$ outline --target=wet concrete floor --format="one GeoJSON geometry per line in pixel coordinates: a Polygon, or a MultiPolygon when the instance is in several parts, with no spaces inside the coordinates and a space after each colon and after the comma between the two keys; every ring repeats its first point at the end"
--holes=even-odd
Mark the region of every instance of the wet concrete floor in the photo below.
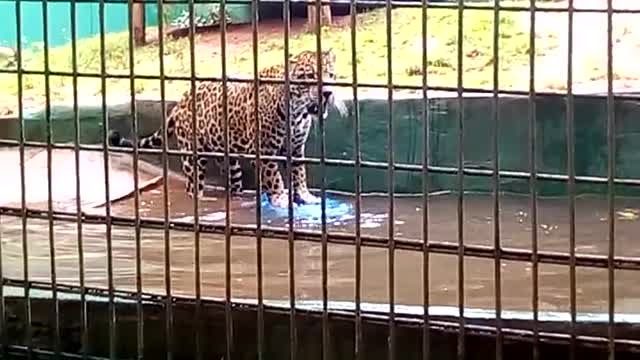
{"type": "MultiPolygon", "coordinates": [[[[576,245],[579,254],[607,254],[606,202],[602,199],[591,198],[577,200],[576,245]]],[[[539,250],[567,252],[568,247],[568,213],[565,200],[539,200],[539,250]]],[[[297,297],[301,299],[321,299],[322,254],[320,244],[298,241],[295,246],[295,275],[297,297]]],[[[232,292],[234,297],[251,298],[256,297],[256,242],[254,238],[233,236],[232,241],[232,292]]],[[[355,291],[355,248],[349,245],[329,245],[328,254],[329,294],[332,300],[353,300],[355,291]]],[[[505,247],[528,249],[531,245],[531,229],[528,217],[528,200],[524,197],[501,197],[501,240],[505,247]]],[[[192,295],[194,290],[194,233],[171,230],[171,273],[173,294],[192,295]]],[[[264,238],[263,258],[264,292],[266,298],[287,299],[289,292],[287,242],[264,238]]],[[[203,296],[224,297],[224,235],[200,234],[203,296]]],[[[465,258],[465,301],[469,307],[494,307],[494,263],[490,259],[465,258]]],[[[422,254],[399,250],[395,254],[396,302],[404,304],[422,304],[422,254]]],[[[362,301],[386,302],[388,291],[388,250],[363,248],[362,255],[362,301]]],[[[164,293],[164,236],[161,230],[142,229],[142,279],[144,291],[164,293]]],[[[507,309],[528,309],[531,303],[531,264],[512,261],[502,261],[502,305],[507,309]]],[[[468,196],[464,200],[464,240],[466,244],[490,245],[493,240],[493,221],[491,217],[491,196],[468,196]]],[[[433,254],[430,258],[430,300],[433,305],[457,305],[457,256],[433,254]]],[[[56,251],[56,272],[59,283],[78,284],[77,224],[56,221],[53,234],[56,251]]],[[[105,225],[82,225],[82,236],[85,260],[85,275],[88,286],[107,286],[105,225]]],[[[135,289],[135,241],[133,229],[115,226],[113,231],[114,282],[119,289],[135,289]]],[[[540,307],[549,310],[569,310],[569,270],[567,266],[540,264],[540,307]]],[[[50,280],[49,232],[47,220],[28,219],[29,279],[43,281],[50,280]]],[[[577,272],[577,298],[579,311],[605,311],[607,303],[607,270],[578,267],[577,272]]],[[[429,241],[457,242],[456,196],[442,195],[430,198],[429,241]]],[[[11,278],[22,278],[21,220],[6,216],[1,218],[4,275],[11,278]]],[[[420,198],[395,199],[395,236],[421,241],[422,236],[422,211],[420,198]]],[[[630,271],[616,271],[616,310],[623,312],[640,311],[640,289],[637,275],[630,271]]],[[[363,198],[363,235],[388,235],[387,203],[385,198],[363,198]]],[[[634,244],[640,224],[632,219],[617,222],[616,237],[616,255],[640,257],[640,248],[634,244]]],[[[161,218],[162,193],[155,190],[142,196],[141,217],[161,218]]],[[[201,222],[224,223],[224,201],[200,203],[201,222]]],[[[249,197],[243,207],[236,203],[230,217],[233,224],[255,224],[254,200],[249,197]]],[[[171,219],[189,218],[192,203],[177,191],[171,191],[171,219]]],[[[328,231],[353,232],[355,225],[351,212],[328,225],[328,231]]],[[[128,215],[132,213],[130,205],[125,202],[113,207],[113,215],[128,215]]],[[[264,215],[264,224],[286,228],[286,217],[268,218],[264,215]]],[[[297,218],[296,228],[319,229],[319,223],[305,223],[305,218],[297,218]]],[[[639,200],[618,200],[619,207],[640,207],[639,200]]],[[[337,198],[347,203],[353,199],[337,198]]]]}
{"type": "MultiPolygon", "coordinates": [[[[576,203],[576,249],[578,254],[608,254],[607,200],[600,197],[580,197],[576,203]]],[[[569,247],[569,215],[567,200],[563,199],[539,199],[538,235],[540,251],[568,252],[569,247]]],[[[255,298],[257,293],[257,258],[255,237],[234,236],[231,240],[231,278],[232,296],[238,298],[255,298]]],[[[530,199],[523,196],[501,196],[500,236],[503,247],[531,249],[530,199]]],[[[320,244],[298,241],[295,245],[295,284],[297,299],[322,299],[322,249],[320,244]]],[[[172,230],[170,234],[171,286],[173,295],[194,295],[194,233],[172,230]]],[[[223,297],[225,289],[225,267],[224,234],[200,234],[202,294],[206,297],[223,297]]],[[[275,239],[263,239],[264,298],[269,299],[289,299],[288,242],[275,239]]],[[[141,276],[144,291],[165,294],[165,243],[163,230],[141,229],[141,276]]],[[[398,304],[423,304],[423,262],[421,253],[397,250],[395,254],[395,299],[398,304]]],[[[350,245],[329,244],[328,251],[329,296],[331,300],[353,300],[355,292],[355,248],[350,245]]],[[[465,258],[464,291],[466,306],[492,308],[495,304],[494,263],[492,259],[465,258]]],[[[487,195],[464,195],[464,244],[493,245],[493,198],[487,195]]],[[[532,308],[532,279],[531,264],[526,262],[501,261],[503,309],[523,310],[532,308]]],[[[76,223],[56,221],[52,230],[58,283],[78,284],[78,232],[76,223]]],[[[429,259],[429,288],[431,305],[457,305],[458,293],[457,256],[432,254],[429,259]]],[[[113,226],[113,281],[119,290],[136,290],[136,248],[134,228],[113,226]]],[[[362,302],[388,302],[388,253],[386,249],[362,248],[362,302]]],[[[106,226],[85,224],[82,229],[86,286],[105,287],[107,283],[106,226]]],[[[561,265],[539,264],[539,305],[542,310],[568,311],[570,300],[569,267],[561,265]]],[[[49,226],[46,220],[28,219],[27,230],[29,279],[36,281],[49,281],[51,275],[49,226]]],[[[608,304],[607,270],[579,267],[576,271],[578,312],[605,312],[608,304]]],[[[457,200],[455,195],[435,195],[429,197],[429,241],[457,243],[457,200]]],[[[616,256],[640,257],[636,236],[640,231],[640,223],[634,209],[640,208],[640,199],[618,199],[616,203],[616,256]]],[[[23,279],[22,219],[1,215],[2,269],[6,278],[23,279]]],[[[395,198],[394,234],[399,238],[422,241],[422,198],[395,198]]],[[[362,235],[388,236],[388,201],[385,197],[362,198],[362,235]]],[[[640,312],[640,288],[637,272],[618,270],[615,274],[616,312],[640,312]]],[[[330,195],[328,232],[355,233],[354,198],[330,195]]],[[[186,197],[180,179],[169,178],[170,219],[189,220],[193,215],[193,202],[186,197]]],[[[159,219],[163,218],[163,192],[161,185],[143,193],[140,198],[140,217],[159,219]]],[[[231,202],[231,224],[255,225],[255,197],[249,196],[231,202]]],[[[200,221],[224,224],[224,198],[202,200],[199,204],[200,221]]],[[[319,207],[296,209],[295,229],[320,230],[319,207]]],[[[263,207],[263,224],[286,229],[287,214],[263,207]]],[[[133,199],[125,199],[112,205],[112,215],[133,216],[133,199]]],[[[76,212],[72,202],[55,203],[58,210],[76,212]]],[[[46,205],[39,201],[28,206],[45,209],[46,205]]],[[[86,212],[102,212],[105,208],[99,207],[86,212]]]]}

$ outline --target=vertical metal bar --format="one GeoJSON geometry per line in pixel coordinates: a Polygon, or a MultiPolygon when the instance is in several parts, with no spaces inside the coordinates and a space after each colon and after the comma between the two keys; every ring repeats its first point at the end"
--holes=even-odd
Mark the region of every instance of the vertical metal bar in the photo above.
{"type": "Polygon", "coordinates": [[[226,353],[225,360],[231,360],[231,356],[233,347],[233,322],[231,310],[231,239],[230,190],[231,186],[230,181],[231,177],[229,151],[230,151],[229,144],[228,94],[227,83],[226,54],[226,0],[220,0],[221,52],[222,91],[223,109],[222,113],[224,126],[224,160],[227,176],[225,180],[225,190],[226,194],[225,201],[225,210],[226,214],[225,219],[225,311],[226,353]]]}
{"type": "Polygon", "coordinates": [[[428,44],[427,40],[428,32],[427,22],[428,12],[428,0],[422,0],[422,78],[423,112],[422,116],[423,128],[423,165],[422,169],[423,215],[422,220],[423,242],[423,285],[423,325],[422,342],[423,360],[429,360],[431,357],[430,320],[429,316],[430,298],[430,276],[429,269],[430,265],[429,242],[429,173],[428,169],[429,163],[429,148],[430,144],[429,133],[429,109],[428,86],[428,59],[427,48],[428,44]]]}
{"type": "MultiPolygon", "coordinates": [[[[105,197],[105,231],[107,250],[108,303],[109,319],[109,355],[112,360],[116,359],[116,342],[117,338],[116,329],[116,311],[114,301],[113,255],[112,238],[111,210],[110,195],[110,182],[108,140],[108,127],[109,121],[107,112],[106,93],[106,83],[105,30],[105,4],[104,0],[99,0],[100,54],[101,105],[102,115],[103,145],[103,150],[105,197]]],[[[133,74],[133,64],[131,48],[130,49],[130,67],[133,74]]],[[[134,191],[137,195],[137,186],[134,191]]],[[[133,83],[133,76],[131,76],[131,82],[133,83]]],[[[133,84],[131,89],[133,94],[133,84]]]]}
{"type": "Polygon", "coordinates": [[[260,84],[258,77],[259,72],[258,65],[259,48],[258,43],[258,21],[259,0],[252,0],[252,17],[251,21],[252,29],[252,42],[253,58],[254,86],[253,90],[254,102],[254,120],[256,121],[255,134],[255,153],[256,157],[255,168],[256,194],[255,192],[256,210],[256,243],[257,299],[258,303],[257,316],[257,346],[258,360],[264,360],[264,311],[263,278],[263,259],[262,215],[262,207],[261,200],[262,186],[261,175],[262,163],[261,159],[262,145],[261,139],[262,131],[261,119],[259,114],[260,84]]]}
{"type": "Polygon", "coordinates": [[[500,213],[500,180],[499,171],[500,167],[499,154],[499,123],[500,119],[499,86],[499,59],[500,9],[500,0],[494,0],[493,23],[494,23],[493,40],[493,97],[492,101],[493,133],[493,190],[494,196],[493,200],[494,250],[494,275],[495,297],[496,331],[496,360],[501,360],[503,356],[502,349],[503,338],[502,329],[502,321],[501,264],[500,213]]]}
{"type": "Polygon", "coordinates": [[[352,69],[352,92],[354,115],[354,141],[355,193],[356,197],[355,202],[356,207],[355,212],[355,329],[354,356],[355,360],[360,360],[363,358],[362,351],[362,339],[363,335],[362,328],[361,307],[362,285],[362,255],[361,224],[361,191],[362,177],[361,173],[360,126],[360,117],[358,91],[357,44],[357,22],[356,18],[357,8],[357,0],[350,0],[351,59],[352,69]]]}
{"type": "MultiPolygon", "coordinates": [[[[0,357],[6,358],[7,356],[8,339],[7,332],[7,321],[5,311],[6,307],[4,293],[4,285],[0,286],[0,357]]],[[[4,263],[3,258],[3,247],[2,230],[2,226],[0,226],[0,279],[4,279],[4,274],[3,267],[4,263]]],[[[0,215],[0,225],[2,225],[2,218],[0,215]]]]}
{"type": "Polygon", "coordinates": [[[54,349],[56,357],[60,356],[61,347],[60,342],[60,322],[59,305],[57,287],[56,254],[54,230],[53,210],[52,177],[52,136],[51,113],[50,80],[49,46],[48,17],[48,0],[43,0],[42,4],[43,22],[44,71],[45,75],[44,83],[45,87],[45,113],[47,150],[47,201],[49,237],[50,277],[54,310],[54,349]]]}
{"type": "Polygon", "coordinates": [[[88,348],[88,343],[87,310],[84,267],[84,249],[82,215],[80,168],[80,150],[79,146],[80,140],[80,123],[78,101],[78,79],[77,56],[77,29],[76,8],[77,4],[76,0],[71,0],[70,14],[71,18],[72,65],[73,106],[74,122],[74,144],[76,177],[75,181],[76,191],[76,213],[77,235],[79,282],[81,301],[81,323],[82,355],[86,359],[88,348]]]}
{"type": "Polygon", "coordinates": [[[615,360],[615,321],[614,317],[615,311],[615,272],[614,267],[615,245],[615,191],[614,178],[616,174],[616,129],[615,106],[613,90],[613,12],[612,0],[608,0],[607,3],[607,136],[608,158],[608,228],[609,232],[608,237],[609,243],[608,254],[608,344],[609,360],[615,360]]]}
{"type": "Polygon", "coordinates": [[[537,137],[536,104],[535,75],[536,43],[535,45],[536,31],[536,21],[535,0],[530,0],[530,5],[529,9],[530,17],[530,28],[529,41],[530,45],[529,58],[529,86],[528,109],[529,141],[529,169],[530,173],[529,182],[531,230],[532,256],[532,304],[533,322],[532,326],[533,338],[533,360],[539,360],[539,340],[538,317],[538,297],[539,291],[538,276],[539,272],[538,259],[538,243],[537,198],[537,160],[536,153],[537,137]]]}
{"type": "MultiPolygon", "coordinates": [[[[137,358],[142,359],[144,352],[144,327],[142,299],[142,268],[140,212],[139,175],[138,131],[139,126],[138,122],[136,101],[135,94],[135,64],[134,51],[135,47],[134,36],[135,31],[133,20],[133,0],[128,0],[128,16],[129,34],[128,38],[129,58],[130,80],[129,84],[130,92],[130,108],[133,124],[133,132],[134,136],[133,147],[133,157],[132,161],[134,190],[135,246],[136,306],[136,342],[137,358]]],[[[163,39],[160,33],[159,39],[163,39]]],[[[113,315],[115,318],[115,309],[113,315]]]]}
{"type": "MultiPolygon", "coordinates": [[[[196,73],[195,68],[196,64],[195,57],[195,9],[194,0],[188,0],[189,24],[189,41],[190,63],[190,86],[191,100],[189,104],[192,124],[192,147],[193,195],[194,231],[194,255],[195,291],[196,303],[195,316],[196,330],[195,347],[196,359],[202,359],[202,344],[201,340],[202,322],[201,279],[200,249],[199,212],[199,194],[200,186],[204,187],[204,179],[200,180],[199,156],[197,107],[196,103],[198,98],[195,81],[196,73]]],[[[223,72],[223,107],[226,106],[226,84],[224,78],[224,52],[222,54],[223,72]]],[[[226,118],[226,112],[223,112],[223,122],[226,118]]],[[[224,50],[224,39],[220,47],[224,50]]],[[[224,21],[225,17],[222,15],[221,20],[224,21]]],[[[229,170],[227,164],[225,169],[229,170]]],[[[227,220],[229,216],[227,211],[227,220]]],[[[224,32],[224,26],[222,28],[224,32]]]]}
{"type": "Polygon", "coordinates": [[[290,319],[290,360],[297,360],[297,340],[296,317],[296,301],[295,278],[295,251],[293,223],[292,182],[292,171],[291,126],[290,89],[289,58],[290,54],[289,47],[290,25],[290,0],[284,0],[283,6],[284,46],[284,76],[285,100],[286,136],[285,140],[286,152],[286,179],[288,199],[288,227],[289,275],[290,319]]]}
{"type": "Polygon", "coordinates": [[[464,297],[464,219],[463,200],[464,175],[463,171],[464,157],[463,153],[464,147],[464,128],[463,121],[464,117],[463,86],[463,56],[464,0],[458,0],[458,22],[457,45],[457,95],[458,111],[457,115],[458,127],[458,171],[457,178],[458,196],[457,201],[458,261],[457,267],[458,275],[458,298],[459,328],[457,353],[458,359],[465,359],[465,329],[464,308],[465,304],[464,297]]]}
{"type": "Polygon", "coordinates": [[[16,53],[17,61],[18,91],[18,108],[19,122],[20,144],[19,150],[20,164],[21,202],[22,238],[23,273],[24,283],[24,294],[25,300],[24,305],[25,321],[27,324],[25,338],[25,342],[27,345],[27,358],[32,359],[32,336],[33,332],[31,318],[30,284],[29,279],[27,228],[26,186],[25,177],[25,131],[23,101],[23,77],[22,54],[22,37],[21,0],[16,0],[17,49],[16,53]]]}
{"type": "Polygon", "coordinates": [[[317,66],[318,82],[317,86],[319,99],[318,105],[320,138],[320,162],[321,184],[321,232],[322,242],[321,246],[322,272],[322,304],[323,308],[322,317],[322,360],[328,359],[328,347],[329,335],[328,330],[329,326],[328,307],[328,277],[327,230],[326,207],[326,166],[325,159],[326,155],[325,126],[325,120],[322,115],[324,112],[324,101],[322,101],[323,75],[322,64],[321,15],[321,0],[315,0],[316,16],[315,20],[316,30],[316,44],[317,50],[316,54],[317,66]]]}
{"type": "Polygon", "coordinates": [[[570,285],[570,311],[571,315],[570,332],[570,347],[569,360],[575,360],[576,342],[576,269],[575,246],[575,190],[575,143],[574,108],[573,85],[573,29],[574,15],[574,0],[569,0],[568,5],[568,43],[567,50],[568,54],[567,71],[567,92],[566,105],[567,109],[566,116],[567,121],[566,125],[567,159],[568,183],[567,181],[569,216],[569,239],[570,267],[569,271],[570,285]]]}
{"type": "Polygon", "coordinates": [[[393,110],[393,73],[392,58],[393,54],[392,43],[392,0],[386,0],[385,8],[386,12],[387,65],[387,85],[388,119],[387,140],[388,146],[387,150],[388,164],[388,210],[389,214],[388,221],[388,235],[389,239],[388,260],[389,322],[389,330],[388,357],[391,360],[395,359],[396,332],[395,325],[395,235],[394,220],[395,216],[394,201],[394,143],[393,110]]]}
{"type": "MultiPolygon", "coordinates": [[[[5,312],[6,307],[4,293],[4,285],[0,284],[0,304],[0,357],[7,358],[7,350],[8,345],[6,313],[5,312]]],[[[4,274],[3,267],[4,263],[3,258],[3,252],[2,225],[2,218],[0,215],[0,279],[4,279],[4,274]]]]}
{"type": "Polygon", "coordinates": [[[16,0],[16,19],[17,49],[16,53],[18,66],[18,114],[20,129],[20,187],[22,190],[21,199],[22,237],[22,265],[24,281],[24,309],[25,321],[27,324],[27,330],[25,336],[25,342],[27,345],[27,356],[30,360],[32,356],[32,338],[33,330],[31,326],[31,300],[29,297],[30,290],[29,277],[29,249],[27,243],[27,199],[26,195],[27,191],[25,180],[25,166],[24,145],[25,141],[24,118],[24,112],[22,100],[22,95],[23,91],[22,84],[23,79],[22,68],[22,0],[16,0]]]}
{"type": "MultiPolygon", "coordinates": [[[[165,302],[165,336],[166,356],[167,360],[173,359],[173,311],[171,273],[171,244],[169,220],[170,216],[169,208],[168,165],[169,158],[168,151],[166,100],[164,61],[164,15],[163,0],[157,0],[158,12],[158,51],[159,61],[160,101],[162,110],[161,117],[163,140],[162,150],[163,194],[163,205],[164,229],[163,233],[164,241],[164,259],[165,271],[164,276],[166,297],[165,302]]],[[[198,214],[193,214],[196,219],[198,214]]]]}

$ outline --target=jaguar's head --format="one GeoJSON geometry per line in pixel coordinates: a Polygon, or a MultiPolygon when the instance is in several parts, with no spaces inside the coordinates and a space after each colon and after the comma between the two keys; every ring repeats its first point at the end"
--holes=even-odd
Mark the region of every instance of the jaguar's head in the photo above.
{"type": "Polygon", "coordinates": [[[335,71],[336,63],[336,56],[332,49],[329,49],[321,52],[320,56],[321,60],[322,83],[322,88],[319,95],[317,82],[319,80],[317,68],[318,60],[316,51],[304,51],[299,53],[290,59],[290,78],[294,80],[302,80],[314,83],[306,85],[292,85],[292,92],[301,100],[307,104],[309,113],[314,115],[318,115],[320,109],[319,100],[322,100],[322,113],[323,118],[327,118],[329,106],[333,106],[339,111],[342,116],[346,116],[346,108],[342,102],[336,101],[331,84],[324,85],[327,82],[331,83],[336,81],[336,75],[335,71]]]}

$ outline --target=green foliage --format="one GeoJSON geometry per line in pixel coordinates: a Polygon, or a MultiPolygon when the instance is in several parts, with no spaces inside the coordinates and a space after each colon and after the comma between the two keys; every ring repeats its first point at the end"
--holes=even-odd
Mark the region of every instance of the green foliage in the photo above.
{"type": "MultiPolygon", "coordinates": [[[[220,12],[220,4],[194,4],[194,19],[193,21],[196,27],[211,26],[218,25],[221,23],[220,12]]],[[[171,23],[171,25],[177,28],[190,28],[190,18],[188,9],[183,9],[175,19],[171,23]]],[[[229,12],[225,10],[224,16],[227,24],[231,23],[231,18],[229,12]]]]}

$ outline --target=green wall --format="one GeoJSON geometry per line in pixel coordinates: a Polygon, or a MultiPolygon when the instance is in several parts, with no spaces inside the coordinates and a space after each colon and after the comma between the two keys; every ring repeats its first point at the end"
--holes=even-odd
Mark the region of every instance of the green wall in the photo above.
{"type": "MultiPolygon", "coordinates": [[[[457,152],[463,148],[465,168],[492,170],[493,99],[486,97],[464,97],[464,144],[458,144],[458,101],[454,98],[430,98],[428,159],[433,167],[457,167],[457,152]]],[[[607,117],[606,96],[575,96],[575,175],[607,177],[607,117]]],[[[564,96],[539,96],[536,102],[537,156],[537,168],[539,173],[562,175],[567,173],[566,102],[564,96]]],[[[500,170],[527,172],[529,168],[529,146],[528,99],[524,97],[505,97],[500,99],[499,146],[500,170]]],[[[394,162],[421,166],[423,153],[423,99],[406,97],[393,101],[394,134],[394,162]]],[[[640,123],[638,119],[639,101],[617,99],[615,103],[616,129],[616,177],[640,179],[640,123]]],[[[389,109],[386,99],[370,99],[360,100],[361,130],[361,156],[364,161],[386,162],[388,150],[387,138],[389,109]]],[[[352,115],[342,119],[332,112],[325,125],[327,158],[353,160],[355,123],[352,115]]],[[[81,109],[82,143],[96,143],[101,141],[101,110],[97,107],[81,109]]],[[[327,166],[326,181],[328,189],[353,192],[355,172],[351,166],[327,166]]],[[[53,109],[52,118],[54,141],[72,141],[73,115],[71,108],[58,107],[53,109]]],[[[394,179],[394,188],[397,193],[422,193],[422,173],[396,169],[394,179]]],[[[160,126],[160,107],[152,101],[137,108],[141,134],[149,134],[160,126]]],[[[382,169],[362,168],[362,185],[365,192],[387,192],[387,167],[382,169]]],[[[124,136],[130,136],[131,118],[128,105],[109,108],[110,127],[118,129],[124,136]]],[[[46,131],[43,112],[34,112],[25,119],[27,140],[45,140],[46,131]]],[[[429,176],[429,191],[455,191],[457,187],[457,175],[432,172],[429,176]]],[[[464,190],[475,192],[492,192],[492,177],[465,175],[464,190]]],[[[558,196],[566,194],[566,182],[539,179],[537,189],[540,196],[558,196]]],[[[501,178],[501,191],[523,194],[529,193],[528,179],[501,178]]],[[[577,191],[581,194],[607,194],[607,184],[577,183],[577,191]]],[[[320,153],[320,141],[317,123],[307,145],[306,156],[317,157],[320,153]]],[[[17,138],[18,122],[4,121],[0,127],[0,138],[17,138]]],[[[309,165],[309,180],[312,187],[319,188],[321,183],[319,165],[309,165]]],[[[618,195],[640,195],[639,187],[618,185],[616,189],[618,195]]],[[[250,171],[245,173],[248,188],[253,184],[253,175],[250,171]]],[[[353,111],[353,105],[350,100],[346,105],[353,111]]]]}
{"type": "MultiPolygon", "coordinates": [[[[66,45],[71,39],[71,25],[70,2],[49,2],[48,7],[48,21],[49,43],[51,47],[66,45]]],[[[22,44],[23,48],[28,48],[35,44],[42,43],[44,38],[43,31],[43,13],[42,2],[21,2],[22,44]]],[[[79,39],[95,36],[99,34],[100,20],[98,3],[76,3],[77,35],[79,39]]],[[[2,31],[0,31],[0,46],[9,47],[15,47],[17,38],[16,9],[16,2],[4,2],[0,3],[0,24],[2,24],[2,31]]],[[[105,28],[107,33],[127,31],[128,27],[128,8],[127,1],[121,3],[111,3],[105,4],[105,28]]],[[[250,21],[250,5],[235,4],[227,6],[233,23],[241,23],[250,21]]],[[[147,26],[157,26],[157,7],[154,2],[150,0],[150,4],[146,5],[146,20],[147,26]]],[[[185,4],[168,5],[167,8],[186,8],[185,4]]],[[[171,14],[178,14],[180,11],[171,11],[171,14]]]]}
{"type": "MultiPolygon", "coordinates": [[[[493,116],[493,99],[486,97],[469,97],[464,99],[463,133],[465,139],[461,147],[458,141],[458,100],[454,98],[430,99],[428,157],[431,166],[456,167],[458,150],[464,151],[464,167],[491,170],[493,166],[492,146],[493,116]]],[[[592,176],[607,177],[607,117],[606,96],[575,96],[575,170],[577,176],[592,176]]],[[[539,96],[536,101],[537,161],[538,172],[559,175],[567,174],[566,99],[559,96],[539,96]]],[[[528,99],[524,97],[502,97],[499,106],[499,148],[500,170],[528,172],[529,168],[529,148],[528,99]]],[[[394,163],[421,165],[423,150],[423,100],[419,98],[402,98],[393,102],[394,135],[394,163]]],[[[640,123],[638,119],[639,102],[634,100],[615,100],[616,132],[616,177],[640,179],[640,123]]],[[[387,162],[389,107],[386,100],[372,99],[360,101],[362,160],[387,162]]],[[[343,119],[333,116],[325,124],[327,157],[349,160],[353,159],[354,122],[352,118],[343,119]]],[[[353,191],[355,172],[350,167],[327,167],[327,185],[331,190],[353,191]]],[[[393,184],[398,193],[420,193],[422,189],[422,173],[396,170],[393,184]]],[[[386,169],[362,169],[364,192],[384,192],[388,190],[386,169]]],[[[457,190],[457,175],[431,173],[429,180],[430,191],[457,190]]],[[[465,191],[492,192],[492,177],[465,175],[464,187],[465,191]]],[[[553,196],[566,194],[566,181],[538,180],[539,195],[553,196]]],[[[524,194],[529,192],[528,179],[510,179],[502,178],[501,191],[524,194]]],[[[606,184],[577,183],[577,193],[607,193],[606,184]]],[[[317,125],[307,148],[307,156],[320,156],[319,132],[317,125]]],[[[616,193],[620,195],[640,195],[639,189],[631,186],[618,186],[616,193]]],[[[311,171],[311,180],[317,187],[320,183],[320,171],[317,165],[311,171]]]]}
{"type": "MultiPolygon", "coordinates": [[[[64,45],[71,40],[71,25],[70,2],[50,2],[48,6],[48,23],[49,43],[51,47],[64,45]]],[[[22,46],[26,49],[34,44],[43,42],[43,10],[41,2],[21,2],[22,46]]],[[[78,3],[76,7],[77,35],[79,39],[95,36],[99,33],[100,22],[99,17],[99,3],[78,3]]],[[[17,35],[16,12],[16,3],[8,2],[0,2],[0,23],[3,24],[3,29],[0,33],[0,46],[15,47],[17,35]]],[[[107,32],[119,32],[128,30],[128,7],[127,3],[119,4],[110,3],[105,5],[105,28],[107,32]]],[[[146,21],[149,26],[156,25],[157,12],[155,5],[146,5],[146,21]]]]}

